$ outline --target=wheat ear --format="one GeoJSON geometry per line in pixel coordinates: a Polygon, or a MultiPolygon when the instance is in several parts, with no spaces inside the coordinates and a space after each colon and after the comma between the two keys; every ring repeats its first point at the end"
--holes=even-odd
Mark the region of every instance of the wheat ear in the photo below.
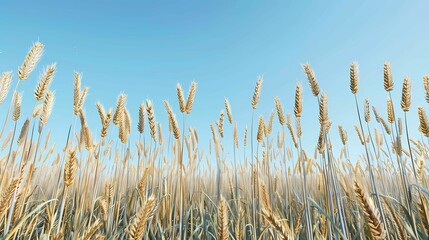
{"type": "Polygon", "coordinates": [[[228,210],[226,201],[223,196],[222,196],[219,203],[218,212],[218,238],[216,239],[225,240],[229,239],[229,235],[228,228],[229,224],[228,219],[228,210]]]}
{"type": "Polygon", "coordinates": [[[385,239],[386,235],[385,229],[383,223],[382,223],[380,218],[380,214],[378,210],[375,206],[373,201],[363,189],[357,181],[354,181],[354,191],[363,212],[365,220],[367,221],[368,225],[370,228],[372,236],[376,239],[385,239]]]}
{"type": "Polygon", "coordinates": [[[41,42],[36,42],[32,47],[26,56],[22,64],[19,68],[18,71],[18,75],[21,81],[22,80],[26,80],[34,69],[41,57],[43,52],[44,46],[41,42]]]}
{"type": "Polygon", "coordinates": [[[279,97],[276,97],[274,100],[277,113],[279,122],[282,126],[285,125],[286,121],[281,104],[279,97]]]}
{"type": "Polygon", "coordinates": [[[408,112],[411,104],[411,79],[410,81],[409,77],[405,77],[403,84],[402,93],[401,104],[401,108],[402,108],[404,112],[408,112]]]}
{"type": "Polygon", "coordinates": [[[172,110],[168,102],[168,101],[165,100],[164,103],[168,116],[169,122],[172,128],[174,137],[177,140],[181,139],[180,138],[180,132],[177,120],[176,119],[175,115],[172,110]]]}
{"type": "Polygon", "coordinates": [[[303,64],[302,66],[307,76],[308,82],[309,80],[310,87],[314,96],[318,96],[320,92],[320,88],[319,87],[316,79],[315,74],[310,65],[308,64],[303,64]]]}
{"type": "Polygon", "coordinates": [[[193,105],[195,97],[197,85],[196,82],[193,81],[191,84],[188,94],[188,97],[186,105],[186,113],[189,114],[192,110],[193,105]]]}
{"type": "Polygon", "coordinates": [[[295,97],[294,112],[296,118],[300,118],[301,117],[302,109],[302,87],[301,83],[298,83],[296,87],[295,93],[295,97]]]}
{"type": "MultiPolygon", "coordinates": [[[[423,84],[425,91],[425,97],[428,104],[429,102],[429,75],[427,75],[423,77],[423,84]]],[[[1,100],[0,102],[1,104],[1,100]]]]}
{"type": "Polygon", "coordinates": [[[138,240],[142,239],[146,229],[146,225],[149,220],[151,219],[154,214],[156,206],[156,201],[154,196],[152,195],[144,202],[142,206],[138,211],[135,217],[129,227],[129,236],[131,240],[138,240]]]}
{"type": "Polygon", "coordinates": [[[394,84],[392,76],[391,66],[390,62],[385,61],[384,64],[384,89],[388,92],[392,91],[394,86],[394,84]]]}
{"type": "Polygon", "coordinates": [[[13,100],[14,106],[13,104],[13,109],[12,120],[16,122],[19,118],[21,113],[22,95],[20,93],[16,92],[14,92],[13,100]]]}
{"type": "Polygon", "coordinates": [[[229,100],[225,98],[224,103],[225,101],[225,108],[226,110],[229,123],[232,124],[232,113],[229,101],[227,101],[229,100]]]}
{"type": "Polygon", "coordinates": [[[256,109],[257,106],[259,101],[261,90],[262,86],[263,78],[262,76],[259,76],[256,83],[252,99],[251,104],[253,109],[256,109]]]}
{"type": "Polygon", "coordinates": [[[45,95],[49,88],[49,86],[53,78],[56,68],[56,64],[54,63],[50,65],[44,70],[44,71],[38,83],[34,92],[35,99],[39,101],[43,99],[45,95]]]}
{"type": "Polygon", "coordinates": [[[3,72],[0,78],[0,104],[3,102],[7,95],[9,91],[11,81],[12,77],[12,72],[8,71],[10,72],[3,72]]]}
{"type": "Polygon", "coordinates": [[[353,94],[356,94],[358,91],[359,75],[358,70],[358,66],[356,62],[352,62],[350,66],[350,89],[353,94]]]}
{"type": "Polygon", "coordinates": [[[148,120],[149,124],[150,132],[152,139],[156,142],[157,139],[156,134],[156,123],[154,111],[152,104],[153,103],[149,100],[146,100],[146,110],[148,114],[148,120]]]}
{"type": "Polygon", "coordinates": [[[145,116],[145,107],[143,103],[142,102],[139,106],[139,119],[137,129],[138,127],[138,132],[141,134],[143,134],[144,130],[145,116]]]}

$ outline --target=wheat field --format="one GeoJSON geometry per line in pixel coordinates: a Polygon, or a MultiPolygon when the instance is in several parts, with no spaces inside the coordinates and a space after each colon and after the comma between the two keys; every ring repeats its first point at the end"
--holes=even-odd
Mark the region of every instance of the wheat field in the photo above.
{"type": "Polygon", "coordinates": [[[224,98],[224,108],[215,124],[206,123],[212,134],[208,139],[200,139],[196,129],[186,124],[186,117],[191,117],[194,100],[198,102],[197,84],[193,81],[187,93],[177,84],[177,103],[163,101],[165,109],[157,109],[157,113],[168,116],[168,132],[163,134],[151,100],[140,103],[138,116],[131,116],[127,107],[127,94],[119,94],[115,108],[105,109],[102,104],[85,102],[89,87],[82,87],[81,73],[74,73],[73,112],[75,122],[62,128],[67,129],[67,143],[57,149],[48,143],[50,138],[48,122],[55,103],[55,93],[49,89],[56,70],[56,64],[46,66],[33,91],[37,102],[30,116],[21,116],[22,95],[19,91],[19,82],[27,80],[42,56],[44,45],[37,41],[31,48],[16,72],[6,71],[0,75],[0,103],[2,108],[7,108],[7,114],[0,117],[3,121],[0,139],[2,146],[0,156],[0,239],[342,239],[429,239],[428,182],[426,176],[429,147],[429,122],[425,112],[429,99],[429,75],[419,82],[427,102],[418,103],[418,122],[408,122],[407,117],[411,104],[411,79],[404,78],[401,89],[394,88],[390,63],[384,62],[384,89],[388,99],[381,112],[366,99],[359,98],[359,72],[357,63],[350,64],[350,98],[354,98],[356,112],[354,129],[347,130],[341,126],[333,126],[328,113],[328,94],[321,91],[314,72],[309,64],[301,65],[319,109],[314,115],[320,122],[316,149],[303,149],[301,118],[304,85],[296,84],[294,107],[286,113],[279,97],[272,101],[276,111],[267,116],[254,116],[262,93],[263,77],[258,77],[248,108],[253,113],[244,132],[244,136],[240,136],[229,101],[224,98]],[[348,134],[356,134],[363,149],[360,159],[350,159],[348,134]],[[89,128],[83,107],[98,111],[100,129],[94,130],[89,128]],[[231,142],[232,154],[226,154],[224,142],[231,142]],[[401,91],[401,99],[393,99],[391,93],[395,90],[401,91]],[[411,127],[419,129],[420,135],[410,136],[409,131],[411,127]],[[339,133],[341,142],[332,142],[330,137],[339,133]],[[341,147],[340,155],[334,155],[332,145],[341,147]],[[199,142],[210,143],[208,149],[204,149],[199,142]],[[232,131],[224,131],[225,125],[232,125],[232,131]],[[4,102],[9,93],[12,97],[10,102],[4,102]],[[112,171],[106,170],[106,163],[111,164],[112,171]],[[400,103],[400,108],[394,108],[394,102],[400,103]],[[129,140],[132,134],[137,141],[129,140]]]}

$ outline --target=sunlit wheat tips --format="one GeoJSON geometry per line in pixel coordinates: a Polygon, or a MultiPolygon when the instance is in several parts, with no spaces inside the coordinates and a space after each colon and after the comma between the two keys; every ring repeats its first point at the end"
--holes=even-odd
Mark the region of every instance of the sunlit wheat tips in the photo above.
{"type": "Polygon", "coordinates": [[[106,116],[106,114],[105,110],[103,106],[99,101],[98,103],[97,101],[96,106],[100,119],[101,123],[103,124],[105,120],[106,116]]]}
{"type": "Polygon", "coordinates": [[[267,136],[271,135],[273,128],[274,112],[271,112],[269,117],[268,120],[268,121],[265,125],[265,136],[267,136]]]}
{"type": "Polygon", "coordinates": [[[41,99],[42,101],[46,94],[46,93],[48,90],[52,80],[53,79],[56,68],[56,64],[54,63],[46,67],[46,68],[42,74],[34,92],[34,97],[35,95],[36,100],[40,101],[41,99]]]}
{"type": "Polygon", "coordinates": [[[259,118],[257,134],[257,141],[261,143],[262,142],[263,142],[265,131],[265,122],[263,116],[260,116],[259,118]]]}
{"type": "Polygon", "coordinates": [[[36,105],[35,105],[32,112],[32,117],[35,118],[39,117],[41,115],[43,108],[43,103],[41,103],[36,105]]]}
{"type": "Polygon", "coordinates": [[[182,113],[186,111],[186,104],[184,94],[181,86],[180,83],[178,83],[176,88],[177,92],[177,96],[180,109],[180,110],[182,113]]]}
{"type": "Polygon", "coordinates": [[[147,224],[148,221],[151,220],[154,214],[156,207],[156,200],[155,198],[152,194],[142,205],[138,211],[136,215],[132,221],[129,227],[129,238],[132,240],[141,240],[146,230],[147,224]]]}
{"type": "Polygon", "coordinates": [[[125,122],[125,126],[126,130],[130,135],[131,131],[131,124],[132,126],[131,120],[132,122],[131,116],[127,108],[125,108],[124,110],[125,122]]]}
{"type": "Polygon", "coordinates": [[[23,125],[20,131],[20,132],[17,142],[18,146],[20,146],[24,141],[27,136],[29,128],[30,122],[29,118],[28,120],[27,118],[23,125]]]}
{"type": "Polygon", "coordinates": [[[282,126],[285,125],[286,121],[285,114],[284,116],[283,110],[279,97],[276,97],[274,100],[277,113],[279,122],[282,126]]]}
{"type": "Polygon", "coordinates": [[[217,239],[221,240],[225,240],[229,239],[229,234],[228,229],[229,225],[228,218],[228,209],[226,201],[223,196],[222,196],[219,203],[218,210],[218,237],[217,239]]]}
{"type": "Polygon", "coordinates": [[[0,216],[2,216],[8,208],[12,199],[12,198],[20,180],[21,179],[16,178],[12,180],[8,186],[9,187],[5,187],[3,193],[2,191],[2,196],[0,200],[0,216]]]}
{"type": "Polygon", "coordinates": [[[126,107],[124,105],[123,111],[119,124],[119,137],[121,141],[123,144],[127,143],[128,138],[131,130],[131,118],[129,113],[126,107]]]}
{"type": "Polygon", "coordinates": [[[310,86],[311,89],[314,96],[318,96],[320,92],[320,89],[317,81],[316,78],[315,74],[313,70],[309,64],[303,64],[302,66],[309,82],[310,86]]]}
{"type": "Polygon", "coordinates": [[[429,122],[426,113],[425,109],[422,107],[418,107],[418,111],[419,123],[419,131],[425,135],[425,137],[429,137],[429,122]]]}
{"type": "Polygon", "coordinates": [[[107,135],[111,120],[113,116],[113,111],[111,108],[107,111],[109,112],[106,114],[102,123],[102,127],[100,135],[103,138],[105,138],[107,135]]]}
{"type": "Polygon", "coordinates": [[[370,103],[368,98],[366,98],[364,104],[364,116],[365,122],[369,123],[371,121],[370,108],[370,103]]]}
{"type": "Polygon", "coordinates": [[[365,143],[365,139],[364,139],[362,134],[359,129],[357,125],[354,125],[355,130],[357,134],[362,145],[366,144],[365,143]]]}
{"type": "Polygon", "coordinates": [[[301,83],[298,83],[296,87],[295,94],[295,98],[294,113],[296,118],[300,118],[301,117],[302,109],[302,87],[301,83]]]}
{"type": "Polygon", "coordinates": [[[80,73],[76,72],[74,74],[74,86],[73,105],[73,109],[74,115],[78,116],[81,108],[80,104],[81,92],[81,77],[80,73]]]}
{"type": "Polygon", "coordinates": [[[354,184],[354,189],[356,197],[359,203],[363,213],[371,232],[371,235],[376,239],[386,239],[386,232],[383,224],[381,220],[380,214],[373,201],[368,195],[362,188],[359,183],[355,179],[354,184]]]}
{"type": "Polygon", "coordinates": [[[10,85],[12,78],[12,72],[3,72],[0,78],[0,104],[2,103],[7,96],[7,95],[9,91],[10,85]]]}
{"type": "Polygon", "coordinates": [[[155,143],[157,139],[156,132],[156,124],[155,115],[152,103],[150,100],[146,100],[146,109],[148,116],[148,121],[150,130],[150,134],[154,142],[155,140],[155,143]]]}
{"type": "Polygon", "coordinates": [[[358,70],[358,66],[356,62],[352,62],[350,66],[350,89],[353,94],[355,94],[358,92],[359,76],[358,70]]]}
{"type": "Polygon", "coordinates": [[[340,136],[341,142],[342,140],[343,145],[346,145],[348,138],[347,132],[346,131],[342,126],[338,126],[340,136]]]}
{"type": "Polygon", "coordinates": [[[402,91],[401,106],[404,112],[408,112],[410,108],[411,102],[411,81],[407,75],[404,79],[402,91]]]}
{"type": "Polygon", "coordinates": [[[393,104],[391,98],[388,98],[387,101],[387,105],[388,121],[389,123],[393,124],[395,120],[393,104]]]}
{"type": "Polygon", "coordinates": [[[391,66],[390,62],[386,61],[384,63],[384,89],[388,92],[392,91],[394,86],[394,82],[393,82],[391,66]]]}
{"type": "Polygon", "coordinates": [[[168,115],[169,124],[172,126],[173,134],[175,139],[178,140],[180,139],[180,132],[177,120],[176,119],[175,115],[172,110],[168,102],[169,101],[164,100],[164,104],[168,115]]]}
{"type": "Polygon", "coordinates": [[[145,106],[142,102],[139,106],[139,119],[137,129],[138,127],[138,132],[141,134],[143,134],[144,130],[145,119],[145,115],[146,109],[145,111],[145,106]]]}
{"type": "Polygon", "coordinates": [[[329,121],[328,114],[328,96],[326,93],[322,93],[321,96],[319,107],[319,121],[321,125],[326,127],[329,121]]]}
{"type": "Polygon", "coordinates": [[[113,123],[116,125],[118,125],[122,119],[124,112],[125,109],[126,95],[122,93],[118,96],[117,104],[116,105],[116,109],[114,113],[113,119],[113,123]]]}
{"type": "Polygon", "coordinates": [[[76,169],[77,162],[76,153],[76,148],[72,149],[70,149],[68,150],[65,164],[64,171],[64,182],[67,187],[72,185],[74,181],[74,176],[76,169]]]}
{"type": "Polygon", "coordinates": [[[22,80],[26,80],[29,76],[36,66],[42,55],[44,47],[44,45],[38,41],[32,47],[26,56],[21,66],[19,67],[18,72],[18,77],[22,80]]]}
{"type": "Polygon", "coordinates": [[[222,139],[224,136],[223,132],[224,133],[223,129],[224,123],[224,112],[225,111],[221,110],[219,120],[216,121],[216,123],[218,130],[219,134],[221,137],[222,139]]]}
{"type": "Polygon", "coordinates": [[[228,121],[231,125],[232,123],[232,113],[229,101],[227,101],[229,100],[225,98],[224,103],[225,101],[225,108],[227,113],[228,121]]]}
{"type": "Polygon", "coordinates": [[[191,84],[188,94],[188,96],[186,106],[186,113],[189,114],[191,113],[195,97],[197,86],[196,82],[193,81],[191,84]]]}
{"type": "MultiPolygon", "coordinates": [[[[425,91],[425,97],[428,104],[429,102],[429,75],[427,75],[423,77],[423,84],[425,91]]],[[[0,102],[1,104],[1,100],[0,102]]]]}
{"type": "Polygon", "coordinates": [[[239,148],[238,137],[238,129],[236,121],[234,125],[233,134],[234,144],[235,148],[239,148]]]}
{"type": "Polygon", "coordinates": [[[259,76],[256,83],[252,99],[251,104],[253,109],[257,109],[256,108],[259,102],[261,90],[262,88],[263,77],[261,76],[259,76]]]}
{"type": "Polygon", "coordinates": [[[45,99],[43,105],[42,112],[40,118],[39,132],[41,132],[41,127],[45,125],[46,125],[47,122],[52,112],[52,110],[54,103],[54,94],[52,91],[48,91],[46,95],[45,94],[45,99]]]}
{"type": "Polygon", "coordinates": [[[21,112],[22,96],[23,95],[17,92],[14,92],[13,99],[13,107],[12,120],[16,122],[19,119],[21,112]]]}

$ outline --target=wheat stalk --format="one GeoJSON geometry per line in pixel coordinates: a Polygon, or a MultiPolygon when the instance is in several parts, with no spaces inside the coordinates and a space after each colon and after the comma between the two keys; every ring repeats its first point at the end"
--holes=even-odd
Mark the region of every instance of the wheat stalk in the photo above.
{"type": "Polygon", "coordinates": [[[10,72],[3,72],[0,78],[0,104],[2,103],[7,96],[7,95],[9,91],[11,81],[12,77],[12,72],[8,71],[10,72]]]}
{"type": "Polygon", "coordinates": [[[252,107],[252,109],[256,109],[257,106],[259,101],[261,90],[262,88],[263,78],[262,76],[258,76],[258,78],[255,87],[251,103],[252,107]]]}
{"type": "MultiPolygon", "coordinates": [[[[429,102],[429,75],[427,75],[423,77],[423,84],[425,91],[425,95],[426,95],[425,97],[428,104],[429,102]]],[[[1,104],[1,100],[0,102],[1,104]]]]}
{"type": "Polygon", "coordinates": [[[369,123],[371,121],[370,108],[370,103],[368,98],[366,98],[364,104],[364,116],[365,122],[369,123]]]}
{"type": "Polygon", "coordinates": [[[363,212],[366,221],[367,221],[368,225],[370,228],[372,236],[376,239],[385,239],[386,235],[385,229],[383,223],[382,223],[380,218],[380,214],[378,210],[375,206],[372,199],[370,198],[357,181],[354,181],[354,191],[363,212]]]}
{"type": "Polygon", "coordinates": [[[358,66],[356,62],[352,62],[350,66],[350,89],[353,94],[356,94],[358,91],[359,76],[358,71],[358,66]]]}
{"type": "Polygon", "coordinates": [[[393,124],[395,120],[393,104],[391,98],[388,98],[387,101],[387,105],[388,121],[389,123],[393,124]]]}
{"type": "Polygon", "coordinates": [[[320,88],[319,87],[316,79],[315,74],[310,65],[308,64],[303,64],[302,66],[307,76],[308,82],[309,80],[310,87],[314,96],[318,96],[320,92],[320,88]]]}
{"type": "Polygon", "coordinates": [[[35,95],[36,100],[40,101],[40,100],[44,99],[45,95],[49,88],[49,86],[53,78],[56,68],[56,64],[54,63],[50,65],[44,70],[44,71],[40,79],[34,92],[34,97],[35,95]]]}
{"type": "Polygon", "coordinates": [[[283,113],[283,111],[279,97],[276,97],[274,100],[279,122],[282,126],[285,125],[286,121],[285,117],[283,113]]]}
{"type": "Polygon", "coordinates": [[[259,118],[257,134],[257,141],[261,143],[263,141],[265,130],[265,122],[263,116],[260,116],[259,118]]]}
{"type": "Polygon", "coordinates": [[[298,83],[296,87],[295,94],[295,98],[294,113],[296,118],[300,118],[301,117],[302,109],[302,87],[301,83],[298,83]]]}
{"type": "Polygon", "coordinates": [[[138,127],[138,132],[141,134],[143,134],[144,130],[145,116],[145,111],[146,113],[145,107],[143,103],[142,102],[139,106],[139,119],[137,129],[138,127]]]}
{"type": "Polygon", "coordinates": [[[30,122],[29,118],[28,120],[27,118],[23,125],[20,132],[17,142],[18,146],[22,145],[23,142],[27,136],[29,128],[30,122]]]}
{"type": "Polygon", "coordinates": [[[116,109],[113,116],[113,122],[115,125],[119,125],[123,118],[124,111],[125,107],[126,95],[122,93],[118,96],[117,104],[116,105],[116,109]]]}
{"type": "Polygon", "coordinates": [[[218,210],[218,238],[216,239],[225,240],[229,239],[229,235],[228,228],[229,224],[228,217],[228,210],[226,201],[223,196],[222,196],[219,203],[218,210]]]}
{"type": "Polygon", "coordinates": [[[424,108],[419,106],[418,109],[418,115],[420,124],[419,127],[419,131],[425,135],[427,137],[429,137],[429,122],[427,118],[426,113],[424,108]]]}
{"type": "Polygon", "coordinates": [[[14,103],[13,107],[12,120],[16,122],[19,119],[21,112],[22,96],[23,95],[17,92],[14,92],[13,99],[13,103],[14,103]]]}
{"type": "Polygon", "coordinates": [[[74,86],[73,105],[73,109],[74,115],[78,116],[81,109],[80,109],[81,107],[79,102],[81,97],[81,77],[80,73],[76,72],[74,74],[74,86]]]}
{"type": "Polygon", "coordinates": [[[178,140],[180,139],[180,131],[177,120],[176,119],[175,115],[172,110],[167,100],[164,100],[164,104],[168,115],[169,122],[172,127],[173,133],[175,139],[178,140]]]}
{"type": "Polygon", "coordinates": [[[346,131],[342,126],[338,126],[340,137],[343,144],[344,145],[346,145],[348,138],[347,132],[346,131]]]}
{"type": "Polygon", "coordinates": [[[77,160],[76,153],[76,148],[72,149],[69,149],[67,153],[66,164],[65,162],[64,171],[64,184],[68,187],[72,185],[74,181],[74,175],[76,171],[77,160]]]}
{"type": "Polygon", "coordinates": [[[193,81],[191,84],[188,94],[188,96],[186,106],[186,113],[189,114],[192,110],[193,105],[195,97],[197,85],[196,82],[193,81]]]}
{"type": "Polygon", "coordinates": [[[384,64],[384,89],[388,92],[392,91],[394,86],[394,84],[392,76],[391,66],[390,62],[385,61],[384,64]]]}
{"type": "Polygon", "coordinates": [[[0,218],[10,206],[13,195],[15,191],[18,186],[20,179],[17,178],[12,180],[7,188],[5,188],[2,194],[2,197],[0,201],[0,218]]]}
{"type": "Polygon", "coordinates": [[[54,102],[54,94],[52,91],[48,91],[46,94],[45,99],[43,105],[42,112],[40,116],[40,119],[39,132],[41,132],[41,127],[43,127],[47,122],[52,112],[52,110],[54,102]]]}
{"type": "Polygon", "coordinates": [[[405,77],[403,84],[402,93],[401,104],[401,108],[402,108],[404,112],[408,112],[411,104],[411,79],[410,81],[409,77],[405,77]]]}
{"type": "Polygon", "coordinates": [[[326,127],[329,121],[328,114],[328,97],[326,93],[322,93],[321,96],[319,106],[319,121],[321,125],[326,127]]]}
{"type": "Polygon", "coordinates": [[[22,80],[26,80],[34,69],[41,57],[43,52],[44,46],[43,44],[38,41],[38,42],[34,43],[34,44],[26,56],[22,64],[19,68],[18,71],[18,75],[21,81],[22,80]]]}
{"type": "Polygon", "coordinates": [[[229,123],[232,124],[232,113],[229,101],[227,101],[229,100],[225,98],[224,103],[225,101],[225,108],[226,110],[229,123]]]}
{"type": "Polygon", "coordinates": [[[129,236],[131,240],[141,240],[145,232],[147,223],[153,216],[155,211],[156,205],[156,200],[155,198],[152,194],[141,206],[129,227],[129,236]]]}
{"type": "Polygon", "coordinates": [[[146,100],[146,110],[148,115],[148,119],[150,131],[150,134],[153,140],[156,142],[156,129],[154,109],[153,108],[152,103],[150,100],[146,100]]]}

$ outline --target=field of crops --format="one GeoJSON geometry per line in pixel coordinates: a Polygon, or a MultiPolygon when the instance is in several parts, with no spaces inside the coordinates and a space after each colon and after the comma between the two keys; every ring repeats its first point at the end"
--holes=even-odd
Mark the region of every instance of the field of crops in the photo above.
{"type": "Polygon", "coordinates": [[[429,75],[414,81],[424,93],[428,102],[411,102],[411,80],[407,77],[394,86],[390,63],[384,62],[384,93],[388,98],[386,105],[378,109],[359,95],[359,73],[357,63],[350,64],[350,96],[356,103],[349,108],[356,109],[355,129],[346,129],[331,122],[328,111],[328,94],[321,91],[315,73],[309,64],[303,64],[302,68],[319,109],[314,115],[319,121],[319,132],[309,133],[319,135],[316,149],[303,149],[301,118],[304,85],[296,84],[294,109],[283,109],[280,98],[275,98],[272,106],[277,110],[268,116],[257,116],[257,110],[264,78],[258,76],[252,98],[247,100],[249,109],[253,114],[243,135],[239,136],[232,109],[227,99],[217,99],[224,102],[224,108],[215,124],[206,123],[212,134],[207,140],[199,138],[197,130],[185,121],[192,113],[193,102],[199,99],[197,85],[194,81],[187,92],[177,83],[177,102],[163,101],[165,109],[157,109],[157,114],[168,116],[168,132],[163,133],[150,99],[141,103],[138,116],[131,116],[127,107],[127,94],[119,94],[115,108],[104,108],[102,103],[85,102],[89,87],[83,86],[80,72],[74,73],[74,88],[73,111],[75,120],[63,127],[68,130],[67,144],[58,143],[56,147],[49,143],[49,117],[54,114],[55,94],[49,87],[56,71],[56,65],[38,66],[45,45],[36,41],[16,71],[3,71],[0,78],[0,108],[8,109],[6,115],[0,117],[0,178],[0,239],[429,239],[429,197],[426,162],[429,154],[429,123],[425,110],[429,103],[429,75]],[[35,82],[34,93],[37,103],[28,117],[21,114],[22,98],[18,82],[27,80],[35,69],[42,71],[39,82],[35,82]],[[349,153],[348,134],[357,134],[364,150],[360,159],[351,159],[349,153]],[[99,117],[99,129],[89,129],[84,109],[97,110],[99,117]],[[418,111],[418,122],[407,122],[407,114],[412,106],[418,111]],[[402,91],[400,100],[392,98],[392,91],[402,91]],[[409,135],[409,128],[419,129],[420,135],[409,135]],[[330,141],[333,134],[339,134],[341,142],[330,141]],[[332,145],[342,149],[339,155],[334,155],[332,145]],[[112,171],[106,171],[106,162],[113,164],[112,171]],[[232,131],[223,131],[230,124],[232,131]],[[234,146],[224,146],[225,141],[234,146]]]}

